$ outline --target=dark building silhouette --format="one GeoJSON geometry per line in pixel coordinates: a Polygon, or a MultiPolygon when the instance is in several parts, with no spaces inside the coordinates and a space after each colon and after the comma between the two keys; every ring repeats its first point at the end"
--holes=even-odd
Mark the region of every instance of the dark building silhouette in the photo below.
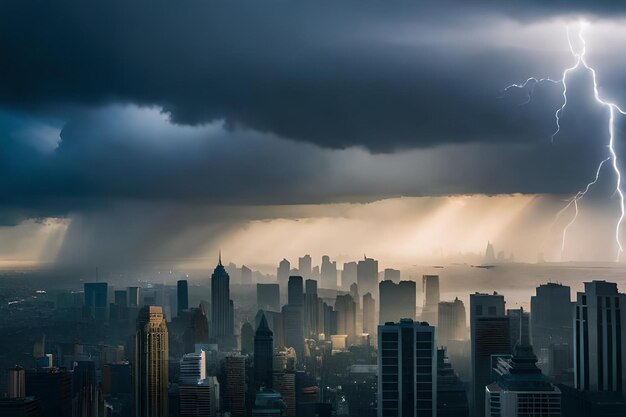
{"type": "Polygon", "coordinates": [[[233,303],[230,297],[230,278],[223,265],[220,256],[218,264],[215,268],[211,278],[211,329],[210,336],[213,341],[224,348],[230,348],[235,347],[234,332],[234,312],[233,303]]]}
{"type": "Polygon", "coordinates": [[[543,284],[536,288],[536,295],[531,297],[531,323],[530,327],[531,338],[535,353],[539,358],[541,368],[549,377],[558,377],[564,369],[573,368],[573,309],[571,301],[570,287],[554,283],[543,284]],[[559,358],[565,360],[564,364],[553,363],[550,359],[550,346],[561,346],[565,352],[572,352],[559,358]]]}
{"type": "Polygon", "coordinates": [[[438,308],[438,325],[437,329],[438,333],[437,337],[439,345],[447,345],[451,341],[459,341],[468,339],[467,338],[466,310],[463,302],[457,298],[452,302],[440,302],[438,308]]]}
{"type": "Polygon", "coordinates": [[[284,346],[293,348],[296,352],[298,361],[302,361],[304,353],[304,342],[303,311],[303,307],[290,305],[289,304],[282,307],[283,328],[284,340],[284,346]]]}
{"type": "Polygon", "coordinates": [[[439,275],[423,275],[422,280],[422,288],[424,295],[424,302],[422,312],[422,320],[428,322],[433,325],[438,325],[438,307],[440,300],[439,279],[439,275]]]}
{"type": "Polygon", "coordinates": [[[246,417],[247,413],[246,402],[246,361],[245,356],[237,355],[227,356],[224,361],[223,411],[231,413],[231,417],[246,417]]]}
{"type": "Polygon", "coordinates": [[[89,318],[99,321],[105,321],[107,318],[108,296],[108,284],[104,282],[96,282],[94,283],[84,283],[84,296],[85,294],[84,304],[86,312],[89,318]]]}
{"type": "Polygon", "coordinates": [[[188,284],[187,280],[177,280],[177,315],[179,315],[185,310],[189,309],[189,303],[188,284]]]}
{"type": "Polygon", "coordinates": [[[22,398],[26,396],[25,385],[25,370],[21,366],[17,365],[7,371],[7,398],[22,398]]]}
{"type": "Polygon", "coordinates": [[[42,410],[41,401],[37,398],[30,396],[31,397],[11,398],[0,398],[0,416],[5,417],[44,417],[49,415],[47,414],[44,415],[42,410]]]}
{"type": "Polygon", "coordinates": [[[136,307],[140,306],[140,294],[139,287],[133,286],[129,287],[127,287],[128,299],[128,306],[131,307],[136,307]]]}
{"type": "Polygon", "coordinates": [[[409,417],[424,416],[435,417],[437,401],[437,363],[435,345],[435,328],[425,323],[414,322],[410,319],[403,319],[398,323],[386,323],[378,327],[378,367],[379,371],[378,382],[378,416],[386,416],[409,417]]]}
{"type": "Polygon", "coordinates": [[[242,326],[241,331],[241,353],[244,355],[253,354],[254,350],[254,331],[253,327],[250,323],[246,321],[242,326]]]}
{"type": "Polygon", "coordinates": [[[295,306],[303,306],[304,301],[303,278],[302,276],[290,276],[288,283],[288,305],[295,306]]]}
{"type": "Polygon", "coordinates": [[[515,346],[519,344],[520,340],[520,335],[522,331],[527,335],[530,334],[530,315],[528,312],[524,312],[522,308],[517,309],[507,309],[507,317],[509,317],[510,323],[510,331],[511,353],[514,350],[515,346]],[[524,328],[520,328],[521,325],[524,328]]]}
{"type": "Polygon", "coordinates": [[[272,311],[276,312],[280,311],[281,306],[280,303],[280,293],[279,284],[262,284],[260,283],[256,285],[257,297],[257,303],[258,309],[261,309],[265,311],[272,311]]]}
{"type": "Polygon", "coordinates": [[[38,372],[28,372],[26,375],[26,395],[29,397],[35,397],[40,400],[45,417],[72,417],[72,373],[65,370],[54,368],[50,368],[46,371],[38,372]]]}
{"type": "Polygon", "coordinates": [[[362,307],[363,311],[363,333],[368,333],[374,340],[377,336],[377,329],[376,308],[375,301],[371,294],[372,293],[366,293],[363,297],[362,307]]]}
{"type": "Polygon", "coordinates": [[[414,320],[416,316],[416,286],[414,281],[401,281],[397,284],[392,281],[381,281],[379,285],[380,306],[379,317],[379,323],[383,324],[387,322],[397,322],[402,318],[406,318],[414,320]]]}
{"type": "Polygon", "coordinates": [[[505,304],[504,297],[496,293],[492,294],[485,294],[475,293],[470,295],[470,324],[472,379],[470,403],[472,415],[476,417],[485,415],[485,387],[492,382],[492,355],[510,355],[511,351],[510,342],[510,320],[505,314],[505,304]]]}
{"type": "Polygon", "coordinates": [[[375,299],[378,295],[378,261],[371,258],[364,257],[364,259],[359,261],[357,265],[357,282],[359,290],[363,293],[371,292],[375,299]]]}
{"type": "Polygon", "coordinates": [[[308,278],[305,282],[304,313],[305,338],[312,338],[317,339],[318,335],[318,304],[317,281],[308,278]]]}
{"type": "Polygon", "coordinates": [[[343,295],[337,295],[335,303],[336,319],[336,330],[337,334],[347,335],[349,344],[355,343],[356,339],[356,304],[351,295],[347,294],[343,295]]]}
{"type": "Polygon", "coordinates": [[[454,370],[449,360],[446,355],[446,347],[437,349],[437,417],[469,417],[469,406],[466,392],[466,388],[454,370]]]}
{"type": "Polygon", "coordinates": [[[273,359],[274,354],[273,349],[273,334],[268,325],[265,315],[262,315],[260,323],[255,333],[254,340],[254,372],[255,388],[265,387],[269,389],[272,387],[273,359]]]}

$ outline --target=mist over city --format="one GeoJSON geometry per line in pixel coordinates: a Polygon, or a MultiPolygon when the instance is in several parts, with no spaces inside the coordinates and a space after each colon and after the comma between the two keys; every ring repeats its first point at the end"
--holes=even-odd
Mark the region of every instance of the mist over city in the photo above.
{"type": "Polygon", "coordinates": [[[0,417],[575,417],[626,416],[626,139],[626,6],[613,1],[408,1],[185,1],[38,2],[27,0],[0,3],[0,417]]]}

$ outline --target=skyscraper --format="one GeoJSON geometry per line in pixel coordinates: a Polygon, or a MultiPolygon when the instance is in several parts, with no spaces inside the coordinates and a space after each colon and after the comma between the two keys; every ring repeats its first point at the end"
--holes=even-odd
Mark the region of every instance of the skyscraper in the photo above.
{"type": "Polygon", "coordinates": [[[358,267],[357,262],[348,262],[343,264],[343,268],[341,272],[341,288],[345,290],[345,289],[349,289],[352,284],[357,282],[357,271],[358,267]]]}
{"type": "Polygon", "coordinates": [[[254,370],[255,390],[257,390],[261,387],[270,388],[272,387],[273,360],[274,353],[273,348],[273,334],[269,327],[264,314],[262,315],[260,323],[255,333],[254,340],[254,370]]]}
{"type": "Polygon", "coordinates": [[[295,306],[303,306],[304,301],[303,278],[302,276],[290,276],[288,283],[288,305],[295,306]]]}
{"type": "Polygon", "coordinates": [[[205,351],[201,350],[198,352],[184,354],[180,361],[180,382],[186,384],[195,384],[200,380],[206,378],[206,355],[205,351]]]}
{"type": "MultiPolygon", "coordinates": [[[[0,398],[0,415],[4,417],[45,417],[42,413],[41,401],[37,398],[33,396],[28,397],[14,398],[0,398]]],[[[44,415],[47,417],[49,414],[44,415]]]]}
{"type": "Polygon", "coordinates": [[[8,398],[21,398],[26,397],[25,386],[25,373],[24,368],[18,365],[8,370],[7,380],[8,394],[8,398]]]}
{"type": "Polygon", "coordinates": [[[280,285],[284,288],[288,281],[288,278],[290,274],[290,263],[287,259],[283,259],[282,262],[281,260],[277,269],[277,280],[279,284],[280,285]]]}
{"type": "Polygon", "coordinates": [[[457,298],[452,302],[440,302],[438,308],[438,334],[437,336],[439,345],[447,345],[449,341],[459,341],[467,339],[467,334],[466,313],[464,303],[457,298]]]}
{"type": "Polygon", "coordinates": [[[550,346],[557,346],[568,347],[563,351],[572,353],[562,358],[566,368],[573,367],[573,316],[574,309],[571,302],[570,287],[555,283],[543,284],[536,288],[536,295],[531,297],[531,313],[530,322],[531,338],[535,353],[539,358],[539,365],[545,373],[552,377],[559,377],[554,373],[563,368],[562,366],[553,366],[550,360],[550,346]]]}
{"type": "Polygon", "coordinates": [[[233,306],[230,297],[230,278],[223,265],[220,258],[218,264],[214,270],[211,279],[211,330],[210,335],[213,341],[222,347],[231,348],[235,346],[234,333],[233,306]]]}
{"type": "Polygon", "coordinates": [[[437,366],[435,344],[435,328],[425,323],[419,323],[409,319],[403,319],[398,323],[389,323],[378,326],[378,417],[420,417],[424,416],[437,417],[437,366]]]}
{"type": "Polygon", "coordinates": [[[223,403],[225,412],[229,412],[232,417],[246,417],[246,361],[244,356],[238,355],[232,356],[227,356],[224,361],[224,372],[225,380],[224,399],[223,403]]]}
{"type": "Polygon", "coordinates": [[[465,386],[461,381],[459,377],[454,370],[449,360],[446,356],[446,348],[437,348],[437,417],[469,417],[469,406],[465,386]]]}
{"type": "Polygon", "coordinates": [[[384,324],[387,322],[397,322],[404,317],[413,320],[416,318],[416,287],[414,281],[401,281],[397,284],[392,281],[381,281],[379,285],[380,306],[379,315],[379,323],[384,324]]]}
{"type": "Polygon", "coordinates": [[[257,297],[257,304],[258,308],[263,310],[276,312],[280,311],[281,306],[280,303],[280,295],[279,284],[265,284],[259,283],[256,285],[257,297]]]}
{"type": "Polygon", "coordinates": [[[254,351],[254,331],[253,327],[250,323],[246,321],[241,328],[241,352],[243,355],[252,354],[254,351]]]}
{"type": "Polygon", "coordinates": [[[390,268],[386,268],[384,271],[383,279],[386,280],[390,280],[395,282],[399,282],[400,280],[400,270],[398,270],[390,268]]]}
{"type": "Polygon", "coordinates": [[[312,260],[311,256],[307,254],[302,257],[299,258],[299,262],[298,266],[299,274],[305,279],[311,279],[312,260]]]}
{"type": "Polygon", "coordinates": [[[318,329],[318,304],[317,285],[317,281],[310,279],[305,280],[304,315],[305,338],[312,338],[317,339],[318,335],[317,331],[318,329]]]}
{"type": "Polygon", "coordinates": [[[422,289],[424,294],[424,303],[422,313],[422,320],[430,323],[436,326],[438,318],[438,305],[440,300],[439,281],[439,275],[423,275],[422,289]]]}
{"type": "Polygon", "coordinates": [[[510,323],[510,334],[511,352],[513,352],[514,348],[520,341],[520,335],[523,331],[525,335],[530,335],[530,315],[528,312],[524,312],[522,308],[517,309],[507,309],[507,317],[509,317],[510,323]],[[520,328],[521,325],[524,328],[520,328]]]}
{"type": "Polygon", "coordinates": [[[375,307],[375,300],[369,292],[363,296],[363,333],[368,333],[372,338],[377,337],[377,324],[375,307]]]}
{"type": "MultiPolygon", "coordinates": [[[[519,322],[516,327],[521,330],[517,338],[519,342],[515,345],[513,357],[509,359],[499,358],[494,370],[497,376],[496,381],[485,387],[486,399],[486,411],[485,416],[514,417],[561,417],[561,392],[544,376],[536,365],[537,360],[529,341],[528,330],[522,322],[524,315],[522,309],[517,318],[519,322]]],[[[516,320],[512,316],[511,321],[516,320]]]]}
{"type": "Polygon", "coordinates": [[[613,392],[626,395],[626,327],[621,324],[626,322],[626,294],[618,293],[617,284],[604,281],[584,282],[585,292],[577,292],[574,334],[574,353],[575,387],[581,391],[604,392],[613,392]]]}
{"type": "Polygon", "coordinates": [[[337,289],[337,270],[335,261],[331,262],[329,256],[325,255],[322,258],[321,269],[320,274],[321,272],[320,288],[337,289]]]}
{"type": "Polygon", "coordinates": [[[134,357],[134,390],[136,411],[134,416],[141,417],[166,417],[168,413],[168,331],[167,326],[161,306],[145,306],[140,310],[137,321],[137,328],[135,336],[134,357]]]}
{"type": "Polygon", "coordinates": [[[342,334],[347,335],[349,344],[354,343],[356,339],[356,304],[350,294],[336,296],[335,306],[337,325],[337,334],[342,334]]]}
{"type": "Polygon", "coordinates": [[[139,287],[133,286],[129,287],[127,287],[128,299],[128,306],[131,307],[138,307],[140,304],[140,302],[139,287]]]}
{"type": "Polygon", "coordinates": [[[48,417],[67,417],[72,415],[72,373],[62,369],[52,368],[48,368],[44,371],[38,372],[28,372],[26,375],[26,393],[27,397],[35,397],[41,401],[43,416],[48,417]]]}
{"type": "Polygon", "coordinates": [[[364,257],[364,259],[359,261],[357,265],[357,282],[359,290],[363,293],[371,292],[375,299],[378,295],[378,261],[371,258],[364,257]]]}
{"type": "Polygon", "coordinates": [[[108,296],[108,284],[104,282],[97,282],[93,283],[84,283],[85,308],[90,318],[99,321],[105,321],[107,318],[108,296]]]}
{"type": "Polygon", "coordinates": [[[215,376],[211,376],[202,379],[193,384],[183,383],[179,384],[179,417],[216,417],[219,406],[219,384],[215,376]]]}
{"type": "Polygon", "coordinates": [[[242,265],[241,270],[241,283],[244,285],[250,285],[253,283],[252,274],[252,270],[245,265],[242,265]]]}
{"type": "Polygon", "coordinates": [[[187,280],[177,280],[177,315],[180,315],[184,311],[189,309],[188,283],[187,280]]]}
{"type": "Polygon", "coordinates": [[[282,308],[284,343],[285,347],[290,347],[294,349],[297,355],[298,361],[302,361],[304,353],[304,331],[303,308],[302,306],[292,305],[289,304],[282,307],[282,308]]]}
{"type": "Polygon", "coordinates": [[[485,415],[485,387],[492,382],[492,375],[491,356],[510,354],[510,332],[509,319],[505,315],[505,305],[504,296],[495,293],[491,295],[487,294],[476,293],[470,295],[470,324],[472,381],[470,403],[473,416],[477,417],[485,415]]]}

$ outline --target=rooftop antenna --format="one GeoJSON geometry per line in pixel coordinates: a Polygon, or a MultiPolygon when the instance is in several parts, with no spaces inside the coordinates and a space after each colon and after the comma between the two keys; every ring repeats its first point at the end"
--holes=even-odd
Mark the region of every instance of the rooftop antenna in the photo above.
{"type": "Polygon", "coordinates": [[[219,250],[218,261],[218,265],[221,266],[222,266],[221,253],[221,249],[219,250]]]}

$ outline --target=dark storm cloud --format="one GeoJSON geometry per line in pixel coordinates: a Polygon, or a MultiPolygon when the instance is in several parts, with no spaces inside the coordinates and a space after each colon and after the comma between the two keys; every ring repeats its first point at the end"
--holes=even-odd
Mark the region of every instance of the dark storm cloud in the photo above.
{"type": "MultiPolygon", "coordinates": [[[[162,106],[177,123],[194,125],[223,119],[230,128],[245,128],[333,148],[361,145],[376,152],[453,143],[539,140],[552,122],[549,112],[538,112],[534,123],[525,123],[512,99],[498,100],[502,87],[534,73],[541,63],[555,60],[547,52],[510,50],[501,45],[491,44],[476,29],[509,19],[545,19],[558,14],[593,13],[602,14],[622,12],[613,2],[596,2],[590,8],[582,2],[506,2],[391,2],[232,2],[194,1],[179,3],[156,1],[86,3],[71,1],[52,2],[4,2],[0,7],[0,56],[4,65],[0,78],[0,102],[4,107],[46,113],[74,106],[99,106],[118,102],[162,106]]],[[[546,97],[546,110],[558,105],[560,90],[555,85],[546,97]]],[[[562,53],[548,69],[555,73],[568,55],[562,53]]]]}

